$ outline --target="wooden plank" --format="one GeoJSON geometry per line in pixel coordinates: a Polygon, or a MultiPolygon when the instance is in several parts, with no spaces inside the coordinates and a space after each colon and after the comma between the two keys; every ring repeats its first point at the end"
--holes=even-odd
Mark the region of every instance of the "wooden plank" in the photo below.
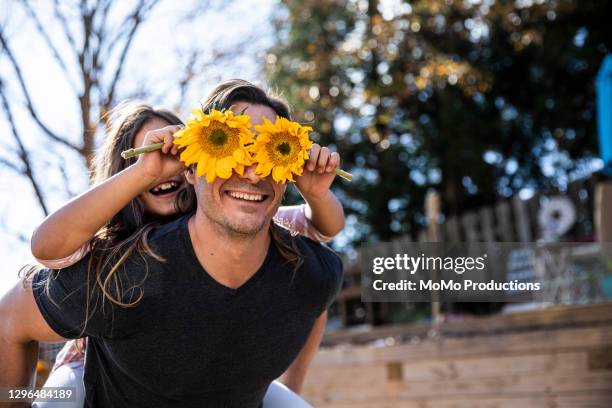
{"type": "Polygon", "coordinates": [[[495,244],[496,240],[493,220],[493,209],[490,207],[482,207],[479,211],[480,224],[481,226],[482,239],[486,244],[486,249],[489,256],[489,263],[490,267],[486,269],[487,276],[482,281],[492,279],[498,281],[506,279],[506,269],[500,262],[495,249],[495,244]]]}
{"type": "Polygon", "coordinates": [[[448,358],[443,360],[407,361],[402,362],[401,378],[393,377],[396,372],[394,363],[385,364],[373,363],[369,365],[323,366],[317,366],[307,380],[308,386],[315,386],[321,384],[343,384],[355,386],[371,386],[377,384],[385,384],[394,380],[408,381],[467,380],[484,379],[498,375],[547,375],[552,372],[580,375],[586,373],[594,371],[588,361],[591,356],[587,350],[573,352],[558,352],[512,355],[496,355],[474,358],[448,358]]]}
{"type": "Polygon", "coordinates": [[[439,359],[443,358],[463,356],[479,356],[485,354],[541,352],[550,350],[563,351],[572,351],[612,344],[612,326],[578,328],[551,330],[539,330],[522,333],[515,333],[485,336],[478,336],[463,338],[439,338],[420,341],[415,344],[401,344],[396,346],[375,348],[364,346],[339,347],[320,350],[313,364],[334,365],[384,363],[395,361],[415,361],[435,358],[439,359]]]}
{"type": "Polygon", "coordinates": [[[597,240],[604,242],[608,242],[612,241],[612,211],[608,211],[612,206],[612,181],[597,183],[595,197],[595,225],[597,240]]]}
{"type": "Polygon", "coordinates": [[[530,223],[525,202],[518,197],[514,197],[512,200],[513,210],[514,208],[514,214],[518,239],[521,242],[532,242],[532,236],[530,223]]]}
{"type": "Polygon", "coordinates": [[[497,235],[501,238],[502,242],[511,242],[515,241],[514,236],[514,231],[511,220],[511,212],[509,203],[507,201],[503,201],[495,204],[495,210],[497,221],[497,235]]]}
{"type": "Polygon", "coordinates": [[[362,402],[373,399],[391,398],[409,400],[407,399],[462,398],[487,397],[506,398],[519,394],[551,394],[577,392],[584,392],[605,393],[611,391],[612,373],[588,373],[577,376],[570,373],[553,373],[546,375],[500,375],[470,380],[407,381],[402,383],[373,384],[372,386],[356,386],[349,384],[338,384],[330,383],[317,385],[311,384],[304,388],[305,395],[317,400],[362,402]]]}
{"type": "MultiPolygon", "coordinates": [[[[459,321],[444,322],[438,328],[441,335],[445,336],[462,335],[460,336],[516,331],[520,330],[552,328],[562,326],[583,326],[595,324],[612,323],[612,303],[603,303],[601,304],[576,306],[560,305],[541,309],[482,317],[476,317],[459,321]]],[[[407,339],[426,336],[431,328],[430,324],[405,324],[376,327],[366,332],[356,332],[350,329],[327,333],[323,341],[324,346],[348,342],[356,344],[360,344],[382,338],[400,336],[407,339]]],[[[359,289],[354,293],[359,294],[359,289]]]]}
{"type": "Polygon", "coordinates": [[[482,237],[485,242],[496,242],[495,235],[493,224],[493,209],[490,207],[482,207],[479,211],[480,223],[481,225],[482,237]]]}
{"type": "Polygon", "coordinates": [[[404,362],[403,377],[406,381],[461,380],[485,379],[497,375],[546,375],[552,372],[561,372],[569,374],[573,373],[577,376],[589,372],[588,351],[564,352],[554,352],[548,353],[509,355],[497,355],[475,358],[451,358],[440,361],[436,360],[416,362],[404,362]]]}
{"type": "Polygon", "coordinates": [[[303,393],[306,399],[317,407],[471,407],[485,407],[489,408],[522,407],[609,408],[612,404],[612,325],[609,319],[611,305],[593,305],[580,307],[561,307],[478,320],[474,327],[487,323],[499,328],[496,324],[509,324],[512,332],[489,331],[488,335],[422,340],[415,344],[402,344],[386,347],[340,346],[321,351],[316,358],[307,378],[303,393]],[[552,326],[544,330],[538,329],[542,324],[552,326]],[[577,327],[562,327],[568,324],[577,327]]]}
{"type": "Polygon", "coordinates": [[[542,234],[541,235],[538,219],[538,215],[540,208],[540,194],[536,194],[529,199],[525,201],[525,207],[527,212],[527,216],[530,221],[530,229],[532,236],[534,240],[539,238],[542,234]]]}
{"type": "Polygon", "coordinates": [[[588,197],[593,193],[588,191],[588,186],[583,179],[581,180],[576,180],[569,184],[567,193],[576,208],[576,222],[573,228],[575,232],[575,236],[578,238],[588,237],[593,235],[593,230],[592,215],[590,209],[593,208],[588,206],[588,197]]]}
{"type": "Polygon", "coordinates": [[[446,221],[444,225],[444,231],[445,231],[444,235],[447,242],[461,242],[461,237],[457,217],[455,216],[450,216],[446,221]]]}
{"type": "Polygon", "coordinates": [[[491,353],[532,352],[545,351],[553,349],[570,351],[590,346],[598,346],[606,344],[612,344],[612,327],[603,327],[599,328],[568,329],[558,330],[545,330],[522,333],[516,333],[493,336],[481,336],[470,338],[452,338],[448,339],[442,338],[425,341],[418,344],[402,345],[376,349],[376,361],[387,361],[413,359],[422,359],[434,357],[438,358],[452,356],[474,356],[491,353]]]}
{"type": "Polygon", "coordinates": [[[477,222],[478,224],[478,218],[475,212],[466,212],[461,218],[461,224],[464,230],[465,236],[467,242],[478,242],[480,237],[479,236],[477,222]]]}
{"type": "MultiPolygon", "coordinates": [[[[558,408],[610,408],[612,399],[612,393],[608,392],[585,393],[577,392],[575,393],[565,393],[557,395],[520,395],[500,398],[493,396],[483,396],[475,398],[441,398],[405,400],[395,399],[373,399],[363,403],[349,402],[332,402],[318,401],[313,405],[319,408],[517,408],[547,408],[551,407],[558,408]]],[[[311,403],[316,402],[308,399],[311,403]]]]}

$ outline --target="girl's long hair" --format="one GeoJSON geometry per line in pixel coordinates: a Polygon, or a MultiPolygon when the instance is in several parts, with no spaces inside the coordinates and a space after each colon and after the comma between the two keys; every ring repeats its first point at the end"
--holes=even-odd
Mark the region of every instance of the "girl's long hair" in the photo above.
{"type": "MultiPolygon", "coordinates": [[[[125,290],[117,272],[124,266],[125,262],[135,252],[145,261],[150,258],[163,262],[162,258],[151,249],[148,242],[148,236],[152,229],[162,222],[177,218],[194,210],[196,201],[194,189],[183,187],[179,192],[175,203],[176,213],[171,217],[147,213],[141,199],[136,197],[99,230],[89,243],[90,254],[86,280],[86,311],[83,332],[89,320],[98,306],[99,300],[108,301],[118,306],[125,307],[132,307],[141,299],[143,294],[139,283],[133,284],[125,290]],[[130,296],[128,301],[124,296],[129,290],[130,296]]],[[[135,136],[152,119],[161,119],[171,125],[183,125],[182,121],[170,111],[153,107],[138,101],[128,101],[120,104],[110,112],[108,132],[103,144],[95,155],[91,176],[92,185],[100,183],[125,169],[136,162],[136,158],[123,159],[120,155],[122,151],[133,147],[135,136]]],[[[45,290],[49,297],[51,279],[46,279],[45,290]]]]}
{"type": "MultiPolygon", "coordinates": [[[[151,249],[148,242],[148,235],[160,222],[175,219],[195,209],[195,194],[192,188],[184,187],[179,191],[175,205],[175,215],[162,217],[155,214],[147,213],[141,199],[136,197],[107,223],[90,242],[91,254],[88,271],[88,284],[98,288],[104,298],[119,306],[126,307],[133,306],[143,297],[139,285],[128,288],[140,293],[129,301],[122,299],[124,292],[117,272],[135,251],[145,262],[147,257],[163,262],[164,260],[151,249]]],[[[91,178],[94,185],[102,182],[137,162],[137,157],[123,159],[119,153],[133,147],[136,135],[147,123],[154,119],[161,119],[171,125],[183,125],[182,121],[174,114],[168,110],[155,108],[141,102],[125,102],[118,105],[110,114],[109,120],[110,124],[108,134],[102,146],[95,155],[91,178]]]]}

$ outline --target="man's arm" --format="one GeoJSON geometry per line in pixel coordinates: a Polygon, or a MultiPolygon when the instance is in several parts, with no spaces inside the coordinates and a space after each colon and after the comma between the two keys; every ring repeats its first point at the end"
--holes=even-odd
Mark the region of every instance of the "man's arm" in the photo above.
{"type": "Polygon", "coordinates": [[[296,358],[290,366],[280,378],[280,381],[293,391],[299,394],[301,390],[308,368],[317,351],[324,334],[327,318],[327,311],[325,311],[316,320],[306,343],[296,358]]]}
{"type": "MultiPolygon", "coordinates": [[[[20,281],[11,290],[0,298],[0,387],[33,387],[35,383],[35,368],[38,355],[38,341],[52,342],[65,340],[51,329],[41,314],[34,299],[30,280],[26,280],[25,287],[20,281]]],[[[25,405],[21,403],[13,405],[16,407],[25,405]]]]}

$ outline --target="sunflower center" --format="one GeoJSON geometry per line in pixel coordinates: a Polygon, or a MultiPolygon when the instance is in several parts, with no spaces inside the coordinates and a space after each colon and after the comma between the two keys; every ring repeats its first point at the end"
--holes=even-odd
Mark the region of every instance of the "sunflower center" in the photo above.
{"type": "Polygon", "coordinates": [[[286,133],[276,134],[275,140],[267,145],[268,159],[275,165],[290,165],[296,161],[298,153],[300,150],[299,141],[294,137],[286,133]]]}
{"type": "Polygon", "coordinates": [[[286,142],[284,142],[277,145],[276,148],[277,151],[284,156],[286,156],[290,154],[291,152],[291,146],[286,142]]]}
{"type": "Polygon", "coordinates": [[[205,128],[201,136],[202,146],[203,150],[213,157],[218,159],[224,157],[231,156],[236,149],[239,148],[240,143],[239,140],[240,138],[238,129],[231,128],[224,124],[212,121],[208,128],[205,128]]]}
{"type": "Polygon", "coordinates": [[[211,143],[217,147],[221,147],[222,146],[226,143],[228,138],[226,134],[223,130],[219,129],[215,129],[211,134],[209,139],[211,143]]]}

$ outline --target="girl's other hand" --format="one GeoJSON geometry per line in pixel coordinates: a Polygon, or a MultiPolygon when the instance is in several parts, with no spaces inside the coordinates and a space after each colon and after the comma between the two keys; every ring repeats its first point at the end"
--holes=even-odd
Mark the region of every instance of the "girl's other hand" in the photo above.
{"type": "Polygon", "coordinates": [[[178,153],[178,146],[173,144],[174,137],[173,134],[182,128],[176,125],[171,125],[162,128],[149,131],[145,134],[142,145],[148,145],[158,143],[164,143],[163,147],[159,150],[142,154],[138,158],[136,164],[143,172],[143,176],[149,180],[151,185],[153,185],[160,181],[166,180],[182,173],[185,169],[184,164],[179,160],[178,153]]]}
{"type": "Polygon", "coordinates": [[[309,159],[305,163],[302,175],[296,177],[296,185],[306,200],[311,199],[323,198],[327,194],[335,176],[333,170],[339,166],[340,162],[340,155],[336,152],[332,152],[326,147],[322,147],[316,143],[312,145],[309,154],[309,159]]]}

